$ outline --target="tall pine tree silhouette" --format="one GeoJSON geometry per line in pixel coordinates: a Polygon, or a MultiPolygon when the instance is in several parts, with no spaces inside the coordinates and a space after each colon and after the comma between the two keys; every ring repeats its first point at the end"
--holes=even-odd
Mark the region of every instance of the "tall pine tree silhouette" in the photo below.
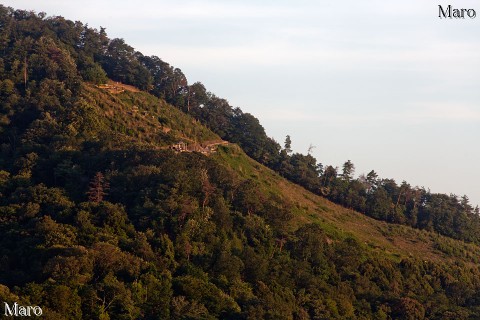
{"type": "Polygon", "coordinates": [[[100,172],[97,172],[94,177],[90,183],[90,185],[89,189],[86,194],[88,195],[88,201],[98,203],[102,201],[107,194],[107,192],[109,188],[109,184],[105,179],[104,175],[100,172]]]}

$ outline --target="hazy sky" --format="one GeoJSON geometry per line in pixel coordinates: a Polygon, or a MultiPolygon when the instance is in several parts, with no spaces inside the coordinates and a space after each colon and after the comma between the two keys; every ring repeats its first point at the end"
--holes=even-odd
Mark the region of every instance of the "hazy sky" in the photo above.
{"type": "Polygon", "coordinates": [[[3,0],[3,5],[61,16],[86,23],[93,27],[105,26],[109,37],[122,37],[129,44],[146,55],[156,55],[185,72],[190,83],[201,81],[210,91],[259,118],[269,134],[282,144],[287,134],[291,135],[294,151],[306,153],[310,144],[316,146],[313,153],[320,162],[340,167],[348,158],[354,162],[357,174],[367,173],[373,168],[382,177],[430,188],[432,192],[467,194],[474,204],[480,204],[480,151],[478,141],[480,137],[480,18],[460,20],[439,20],[438,5],[475,9],[480,15],[480,1],[381,0],[307,1],[127,1],[3,0]]]}

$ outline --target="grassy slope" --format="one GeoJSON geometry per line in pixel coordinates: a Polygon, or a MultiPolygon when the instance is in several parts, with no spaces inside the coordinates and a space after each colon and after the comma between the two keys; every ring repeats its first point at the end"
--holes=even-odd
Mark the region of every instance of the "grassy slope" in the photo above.
{"type": "MultiPolygon", "coordinates": [[[[290,225],[293,230],[306,223],[318,223],[333,240],[350,236],[356,238],[368,248],[373,251],[396,260],[411,256],[419,259],[447,262],[462,261],[468,264],[480,263],[480,247],[445,237],[432,232],[414,229],[406,226],[390,224],[370,218],[362,214],[335,204],[292,183],[250,158],[237,145],[221,146],[213,158],[231,168],[243,178],[250,178],[260,183],[265,193],[272,193],[285,199],[294,204],[294,217],[290,225]]],[[[97,113],[103,115],[107,126],[128,141],[142,142],[153,148],[165,148],[179,140],[199,143],[211,140],[219,140],[218,136],[189,116],[163,101],[144,92],[125,91],[119,94],[112,94],[105,90],[98,89],[93,86],[86,86],[84,99],[97,109],[97,113]]]]}
{"type": "Polygon", "coordinates": [[[356,238],[367,247],[372,250],[396,260],[412,256],[419,259],[429,260],[438,262],[443,261],[455,262],[462,261],[468,264],[478,264],[480,260],[480,246],[469,244],[440,235],[436,233],[412,228],[407,226],[391,224],[373,219],[353,210],[337,205],[322,197],[314,194],[297,185],[286,180],[270,169],[263,166],[250,158],[239,148],[235,146],[221,148],[214,157],[241,174],[245,178],[251,178],[259,182],[265,191],[279,195],[294,204],[295,215],[290,228],[295,229],[306,223],[318,223],[334,239],[344,238],[350,236],[356,238]]]}
{"type": "Polygon", "coordinates": [[[84,88],[84,98],[88,104],[96,108],[97,114],[104,117],[103,122],[107,127],[125,140],[140,141],[154,148],[164,148],[176,143],[180,140],[190,143],[199,143],[214,140],[221,140],[218,136],[199,123],[193,118],[185,114],[176,108],[157,98],[145,92],[139,92],[127,91],[117,94],[112,94],[107,90],[99,89],[94,86],[86,85],[84,88]]]}

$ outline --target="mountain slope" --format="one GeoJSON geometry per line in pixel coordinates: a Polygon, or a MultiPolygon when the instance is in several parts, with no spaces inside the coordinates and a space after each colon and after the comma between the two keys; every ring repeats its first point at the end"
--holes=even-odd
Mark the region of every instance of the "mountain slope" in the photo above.
{"type": "Polygon", "coordinates": [[[205,123],[220,133],[225,112],[235,119],[235,125],[221,134],[215,134],[191,115],[193,100],[203,101],[201,96],[175,92],[184,88],[179,71],[165,86],[151,87],[149,78],[162,75],[146,73],[134,55],[122,60],[129,47],[119,39],[109,40],[104,33],[64,19],[11,10],[0,7],[2,30],[0,139],[0,299],[10,304],[39,305],[47,319],[440,319],[474,319],[480,317],[480,278],[478,246],[405,226],[385,223],[337,205],[294,184],[246,155],[240,147],[232,143],[217,146],[205,154],[192,150],[221,142],[220,136],[240,137],[243,146],[268,163],[268,140],[256,141],[249,128],[259,128],[253,119],[237,110],[234,116],[225,102],[210,95],[223,108],[200,107],[202,114],[216,121],[205,123]],[[187,113],[140,89],[145,89],[172,101],[180,97],[190,97],[184,104],[187,113]],[[139,90],[120,84],[113,84],[123,89],[107,87],[96,82],[107,82],[107,72],[115,81],[136,82],[139,90]],[[179,141],[197,147],[186,150],[175,148],[179,141]]]}
{"type": "Polygon", "coordinates": [[[143,92],[125,92],[118,94],[112,94],[105,90],[98,89],[90,85],[85,85],[86,93],[84,96],[85,101],[91,105],[96,105],[100,117],[105,121],[105,125],[112,131],[116,132],[124,137],[136,138],[136,140],[151,144],[156,147],[167,147],[178,142],[179,140],[183,140],[187,143],[196,143],[201,144],[206,142],[220,140],[220,138],[202,125],[196,123],[195,119],[185,114],[176,108],[168,104],[164,101],[143,92]]]}
{"type": "Polygon", "coordinates": [[[288,202],[295,204],[293,210],[295,214],[290,222],[292,230],[309,223],[319,224],[331,237],[343,239],[349,236],[353,236],[373,250],[384,253],[394,259],[412,257],[439,262],[444,261],[449,261],[453,263],[460,260],[471,264],[479,263],[480,251],[478,246],[449,238],[436,233],[395,224],[390,224],[370,218],[362,214],[338,205],[301,187],[290,182],[276,173],[251,159],[238,148],[228,151],[224,149],[214,156],[241,174],[245,178],[255,179],[268,192],[279,195],[288,202]]]}
{"type": "MultiPolygon", "coordinates": [[[[288,203],[294,204],[290,230],[294,231],[302,225],[309,223],[318,223],[326,230],[331,230],[332,236],[344,238],[348,235],[356,237],[360,241],[377,250],[385,252],[399,258],[412,257],[440,261],[444,259],[461,260],[471,263],[479,263],[480,251],[476,245],[456,241],[432,232],[417,230],[404,226],[387,223],[370,218],[362,214],[335,204],[296,185],[281,177],[276,173],[248,157],[240,148],[232,145],[231,147],[223,148],[217,153],[213,154],[214,159],[238,172],[243,179],[254,179],[263,189],[264,193],[276,195],[288,203]]],[[[151,148],[160,150],[170,146],[183,139],[187,143],[199,143],[220,140],[219,137],[176,108],[146,93],[124,93],[120,95],[112,95],[87,85],[86,101],[103,101],[98,106],[98,112],[104,112],[110,127],[117,131],[131,130],[130,135],[126,134],[125,139],[140,142],[149,143],[151,148]],[[147,134],[156,134],[151,137],[147,134]],[[170,129],[165,133],[165,128],[170,129]]]]}

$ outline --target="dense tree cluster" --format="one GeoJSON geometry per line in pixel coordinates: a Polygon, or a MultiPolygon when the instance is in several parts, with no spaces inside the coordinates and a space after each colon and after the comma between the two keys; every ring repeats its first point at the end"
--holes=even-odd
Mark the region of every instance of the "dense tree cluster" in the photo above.
{"type": "Polygon", "coordinates": [[[352,237],[332,239],[316,224],[307,224],[293,232],[284,227],[292,216],[292,204],[262,191],[254,180],[242,179],[235,172],[200,154],[188,153],[176,155],[171,151],[145,151],[134,147],[121,151],[104,151],[99,145],[96,150],[56,151],[29,157],[29,167],[11,167],[1,175],[0,230],[1,283],[5,286],[0,294],[3,301],[40,304],[51,319],[131,319],[140,317],[150,319],[203,319],[207,318],[252,319],[402,319],[442,318],[446,313],[457,319],[475,315],[480,303],[476,297],[480,289],[480,271],[475,267],[405,259],[399,262],[374,254],[352,237]],[[109,192],[101,202],[75,190],[93,190],[101,183],[98,172],[103,172],[110,183],[109,192]]]}
{"type": "Polygon", "coordinates": [[[468,199],[435,194],[378,177],[373,171],[365,177],[354,179],[354,164],[346,162],[341,173],[329,166],[323,168],[312,155],[292,154],[290,137],[283,148],[267,136],[256,118],[208,92],[199,82],[189,86],[184,75],[156,57],[145,57],[119,39],[108,40],[104,28],[98,31],[80,23],[0,6],[0,248],[0,301],[43,306],[45,319],[463,319],[480,318],[480,269],[475,265],[419,260],[413,257],[396,260],[372,250],[352,236],[331,237],[317,224],[290,225],[296,206],[280,195],[262,188],[256,179],[243,176],[220,161],[197,153],[177,153],[159,148],[148,148],[132,135],[122,148],[112,147],[119,136],[102,119],[101,108],[120,99],[90,95],[83,82],[104,83],[108,77],[152,92],[199,119],[223,138],[239,144],[249,155],[309,189],[377,218],[440,232],[453,237],[477,241],[477,213],[468,203],[468,199]]]}

